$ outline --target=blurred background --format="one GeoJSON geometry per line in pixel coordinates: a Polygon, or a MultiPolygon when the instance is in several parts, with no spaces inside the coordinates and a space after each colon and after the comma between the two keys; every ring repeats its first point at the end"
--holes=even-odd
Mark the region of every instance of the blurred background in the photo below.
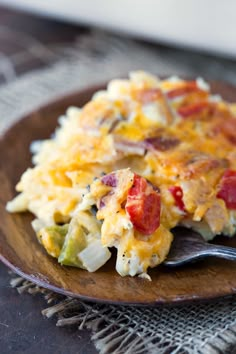
{"type": "Polygon", "coordinates": [[[236,83],[236,77],[235,63],[236,57],[236,22],[234,18],[236,4],[235,0],[229,0],[225,2],[213,0],[164,0],[121,0],[117,1],[95,0],[80,1],[76,0],[36,0],[32,1],[24,0],[0,0],[0,82],[8,82],[23,73],[64,60],[75,60],[92,63],[91,58],[95,61],[103,61],[105,67],[110,63],[109,71],[104,70],[104,77],[113,76],[112,63],[115,69],[114,74],[123,73],[136,68],[150,70],[162,75],[176,74],[188,76],[203,76],[209,79],[219,79],[236,83]]]}
{"type": "Polygon", "coordinates": [[[224,2],[215,0],[200,0],[196,1],[192,0],[157,0],[122,0],[118,1],[96,0],[88,0],[84,1],[72,0],[52,0],[48,1],[38,0],[31,1],[25,0],[1,0],[0,3],[23,9],[44,15],[51,16],[62,20],[79,24],[81,23],[103,27],[110,28],[116,31],[141,37],[151,39],[158,42],[163,42],[218,52],[231,56],[236,56],[235,36],[236,32],[235,16],[236,4],[234,0],[228,0],[224,2]]]}

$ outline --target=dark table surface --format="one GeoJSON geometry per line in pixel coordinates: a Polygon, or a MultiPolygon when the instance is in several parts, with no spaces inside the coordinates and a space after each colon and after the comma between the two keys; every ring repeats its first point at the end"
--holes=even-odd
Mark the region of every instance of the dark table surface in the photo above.
{"type": "MultiPolygon", "coordinates": [[[[48,320],[41,315],[41,310],[47,306],[42,296],[38,295],[34,296],[27,294],[19,295],[16,290],[11,288],[9,283],[11,278],[6,267],[0,264],[0,353],[4,354],[13,353],[36,353],[52,354],[67,353],[92,354],[97,352],[90,339],[90,333],[86,331],[79,331],[75,328],[59,328],[55,326],[56,319],[48,320]]],[[[91,29],[62,23],[53,20],[45,19],[0,7],[0,85],[11,82],[21,75],[31,70],[46,67],[57,60],[61,52],[55,49],[62,43],[72,43],[79,40],[81,34],[88,33],[91,29]]],[[[194,74],[198,73],[212,79],[224,79],[236,83],[236,61],[224,58],[178,49],[174,49],[161,45],[155,45],[163,59],[170,56],[173,62],[182,62],[186,67],[187,75],[190,71],[194,74]]]]}
{"type": "Polygon", "coordinates": [[[34,353],[55,354],[53,353],[62,354],[93,354],[98,353],[90,339],[90,334],[87,330],[78,331],[76,327],[56,327],[56,319],[47,319],[42,316],[41,312],[47,305],[42,295],[34,295],[25,294],[19,295],[16,289],[11,288],[9,283],[11,278],[6,267],[1,264],[0,267],[0,354],[7,354],[13,353],[22,354],[30,354],[34,353]]]}

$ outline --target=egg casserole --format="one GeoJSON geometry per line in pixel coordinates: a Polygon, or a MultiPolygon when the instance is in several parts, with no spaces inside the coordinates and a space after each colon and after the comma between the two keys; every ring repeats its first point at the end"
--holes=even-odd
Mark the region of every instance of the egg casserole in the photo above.
{"type": "Polygon", "coordinates": [[[112,80],[104,91],[98,91],[83,108],[70,107],[64,116],[59,118],[59,125],[51,139],[33,142],[31,146],[34,167],[25,171],[16,187],[19,194],[6,205],[9,212],[23,212],[29,209],[36,217],[32,224],[38,239],[49,255],[58,259],[61,264],[82,268],[91,272],[95,271],[105,264],[111,256],[110,248],[115,247],[117,251],[116,270],[122,276],[133,276],[138,275],[148,278],[148,267],[154,267],[163,262],[169,251],[173,237],[171,230],[179,225],[191,228],[200,233],[207,241],[219,234],[234,236],[236,224],[236,105],[225,102],[220,96],[211,94],[208,84],[201,78],[191,81],[182,80],[176,76],[164,80],[145,72],[140,71],[130,73],[129,79],[112,80]]]}

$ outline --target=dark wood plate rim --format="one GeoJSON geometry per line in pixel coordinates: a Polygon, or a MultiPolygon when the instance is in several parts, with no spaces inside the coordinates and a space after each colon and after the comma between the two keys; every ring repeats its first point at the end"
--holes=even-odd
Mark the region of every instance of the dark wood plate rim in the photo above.
{"type": "Polygon", "coordinates": [[[167,300],[165,299],[152,302],[133,302],[117,301],[98,298],[86,296],[66,290],[62,288],[55,286],[31,276],[20,269],[10,262],[0,253],[0,261],[4,264],[10,269],[23,278],[33,283],[38,286],[49,290],[59,294],[84,301],[101,304],[107,304],[119,306],[121,305],[128,306],[148,307],[167,306],[174,306],[189,305],[195,303],[206,303],[210,301],[215,302],[219,300],[226,300],[236,296],[236,288],[232,289],[232,293],[230,294],[222,292],[223,293],[216,296],[214,295],[202,298],[196,295],[195,297],[177,297],[172,300],[167,300]]]}

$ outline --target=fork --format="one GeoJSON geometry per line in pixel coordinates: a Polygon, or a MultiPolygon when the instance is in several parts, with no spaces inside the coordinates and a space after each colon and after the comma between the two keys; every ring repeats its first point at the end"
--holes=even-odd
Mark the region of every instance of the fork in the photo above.
{"type": "Polygon", "coordinates": [[[218,257],[234,261],[236,261],[236,248],[228,247],[219,245],[211,244],[205,241],[203,237],[198,233],[192,230],[184,228],[178,228],[174,230],[174,240],[171,247],[170,251],[167,257],[163,263],[164,265],[172,267],[184,265],[191,262],[206,258],[211,256],[218,257]]]}

